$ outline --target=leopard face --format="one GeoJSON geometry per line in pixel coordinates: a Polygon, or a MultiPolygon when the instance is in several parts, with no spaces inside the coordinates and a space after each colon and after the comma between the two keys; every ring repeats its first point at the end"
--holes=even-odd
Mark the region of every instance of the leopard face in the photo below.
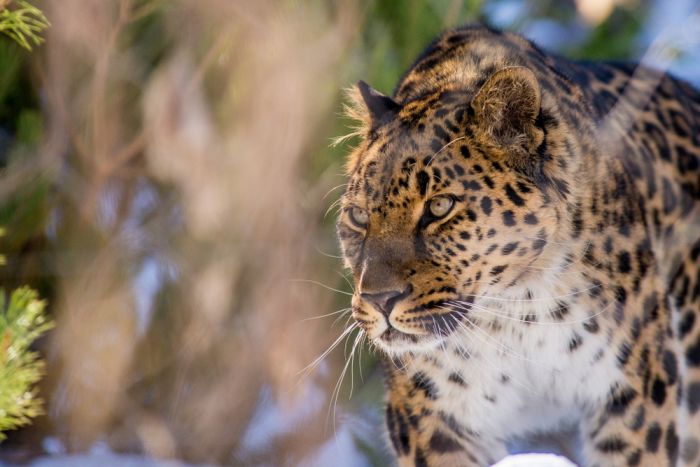
{"type": "Polygon", "coordinates": [[[497,73],[479,90],[450,88],[401,105],[359,82],[359,90],[372,122],[364,143],[351,158],[351,176],[341,202],[338,231],[344,258],[354,277],[355,291],[352,300],[353,317],[373,342],[388,353],[431,351],[461,328],[474,325],[482,302],[493,297],[523,297],[541,274],[532,274],[553,261],[550,243],[558,238],[565,214],[565,195],[571,188],[570,183],[553,177],[553,170],[541,160],[546,152],[545,127],[540,116],[539,90],[527,69],[511,68],[497,73]],[[531,103],[532,110],[508,113],[508,109],[496,108],[505,99],[531,103]]]}

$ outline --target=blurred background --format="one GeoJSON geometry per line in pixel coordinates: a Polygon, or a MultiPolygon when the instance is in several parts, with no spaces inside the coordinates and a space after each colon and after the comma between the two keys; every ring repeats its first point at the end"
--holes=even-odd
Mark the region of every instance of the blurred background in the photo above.
{"type": "Polygon", "coordinates": [[[8,290],[27,285],[37,290],[57,326],[33,344],[46,362],[46,374],[38,385],[46,414],[8,436],[0,446],[0,463],[43,465],[69,459],[69,465],[90,465],[91,459],[131,460],[160,459],[199,465],[266,466],[383,466],[391,463],[383,431],[382,407],[383,389],[376,356],[355,344],[356,333],[346,333],[351,285],[338,255],[333,205],[344,189],[343,158],[349,146],[328,147],[332,138],[347,133],[350,122],[341,117],[342,89],[361,78],[388,95],[405,69],[438,32],[460,24],[480,22],[523,34],[548,50],[577,59],[645,60],[700,86],[700,23],[696,0],[420,0],[34,0],[52,26],[40,34],[46,42],[30,51],[0,33],[0,229],[0,252],[7,260],[0,268],[0,288],[8,290]],[[340,344],[314,367],[304,371],[341,336],[340,344]]]}

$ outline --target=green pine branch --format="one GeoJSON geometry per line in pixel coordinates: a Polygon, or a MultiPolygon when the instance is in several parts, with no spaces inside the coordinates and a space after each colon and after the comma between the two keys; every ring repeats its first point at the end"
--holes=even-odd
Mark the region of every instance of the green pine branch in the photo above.
{"type": "Polygon", "coordinates": [[[6,437],[2,432],[31,423],[31,419],[44,413],[42,407],[43,400],[37,397],[38,388],[35,386],[45,372],[45,362],[39,359],[38,353],[29,350],[31,343],[55,324],[44,316],[45,301],[38,300],[38,293],[26,286],[12,292],[8,301],[4,291],[0,289],[0,441],[6,437]]]}
{"type": "Polygon", "coordinates": [[[22,0],[17,1],[13,0],[0,0],[0,31],[8,35],[28,50],[32,50],[31,42],[38,46],[44,41],[38,34],[49,27],[50,23],[39,9],[22,0]],[[16,3],[17,8],[8,8],[12,3],[16,3]]]}

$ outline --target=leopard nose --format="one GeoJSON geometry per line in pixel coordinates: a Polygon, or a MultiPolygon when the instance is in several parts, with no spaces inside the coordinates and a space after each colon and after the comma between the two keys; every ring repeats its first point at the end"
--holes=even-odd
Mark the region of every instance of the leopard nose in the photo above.
{"type": "Polygon", "coordinates": [[[376,309],[381,312],[384,316],[388,318],[396,303],[409,295],[410,291],[410,286],[403,291],[399,291],[395,290],[386,292],[374,293],[361,293],[360,295],[363,299],[371,304],[376,309]]]}

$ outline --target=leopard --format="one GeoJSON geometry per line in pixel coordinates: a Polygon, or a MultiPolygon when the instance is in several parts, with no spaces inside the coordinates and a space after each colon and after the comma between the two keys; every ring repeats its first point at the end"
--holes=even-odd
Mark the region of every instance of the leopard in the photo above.
{"type": "Polygon", "coordinates": [[[520,437],[575,428],[582,467],[663,467],[700,465],[700,118],[700,92],[664,71],[626,62],[576,61],[549,53],[518,34],[470,24],[440,34],[400,79],[391,97],[360,81],[348,89],[347,112],[355,123],[347,136],[358,142],[346,155],[347,182],[340,198],[336,229],[344,265],[354,281],[351,303],[353,322],[379,355],[386,388],[385,416],[387,440],[399,466],[488,466],[508,455],[509,442],[520,437]]]}

